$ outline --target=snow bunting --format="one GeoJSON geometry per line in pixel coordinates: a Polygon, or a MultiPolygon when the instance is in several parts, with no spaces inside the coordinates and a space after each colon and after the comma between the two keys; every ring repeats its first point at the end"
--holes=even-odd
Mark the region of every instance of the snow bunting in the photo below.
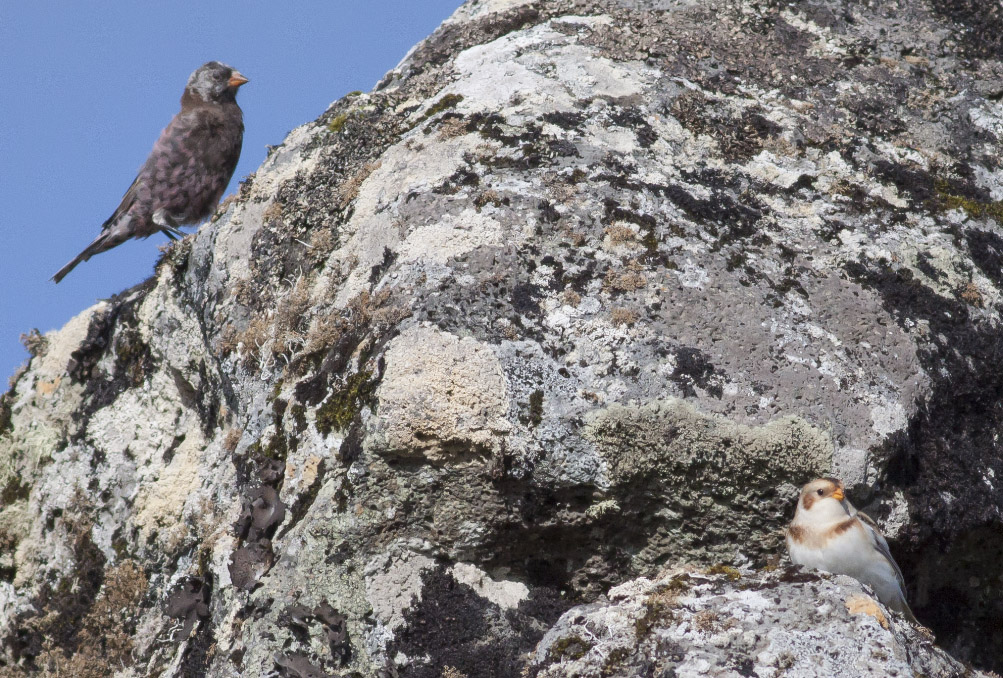
{"type": "Polygon", "coordinates": [[[822,478],[810,482],[802,488],[793,520],[786,530],[786,540],[791,560],[795,564],[853,577],[873,588],[879,600],[889,608],[901,612],[911,621],[916,621],[906,601],[902,574],[891,554],[886,541],[873,521],[866,515],[857,511],[845,498],[843,482],[833,478],[822,478]]]}

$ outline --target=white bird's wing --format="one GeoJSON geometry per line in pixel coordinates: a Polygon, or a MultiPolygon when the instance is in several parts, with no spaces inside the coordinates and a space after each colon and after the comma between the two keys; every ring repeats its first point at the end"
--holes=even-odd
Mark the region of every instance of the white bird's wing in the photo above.
{"type": "Polygon", "coordinates": [[[856,511],[855,515],[861,522],[869,536],[873,546],[892,566],[895,572],[899,584],[903,591],[905,590],[905,584],[903,575],[899,567],[891,554],[886,540],[881,533],[876,523],[866,514],[862,512],[856,511]]]}

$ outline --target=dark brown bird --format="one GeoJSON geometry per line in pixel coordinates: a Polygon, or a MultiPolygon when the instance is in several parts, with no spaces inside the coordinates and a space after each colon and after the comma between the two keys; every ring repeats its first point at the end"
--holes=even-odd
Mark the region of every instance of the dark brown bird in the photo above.
{"type": "Polygon", "coordinates": [[[190,77],[181,99],[181,109],[163,131],[117,209],[103,225],[100,235],[84,250],[52,277],[57,284],[78,264],[131,238],[146,238],[160,230],[173,240],[185,234],[177,228],[181,225],[198,223],[212,214],[234,171],[241,151],[243,131],[242,112],[235,100],[238,88],[249,81],[240,72],[220,62],[212,61],[201,66],[190,77]]]}

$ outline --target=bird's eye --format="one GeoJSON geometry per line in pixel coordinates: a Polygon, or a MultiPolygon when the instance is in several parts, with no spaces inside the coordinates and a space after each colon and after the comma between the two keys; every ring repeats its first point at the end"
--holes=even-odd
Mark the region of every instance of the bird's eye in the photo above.
{"type": "Polygon", "coordinates": [[[818,489],[817,492],[818,495],[821,496],[823,495],[823,491],[822,489],[818,489]]]}

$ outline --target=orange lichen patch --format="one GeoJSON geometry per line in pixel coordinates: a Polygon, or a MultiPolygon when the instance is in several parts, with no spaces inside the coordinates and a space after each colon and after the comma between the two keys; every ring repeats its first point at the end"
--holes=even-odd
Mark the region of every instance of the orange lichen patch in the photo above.
{"type": "Polygon", "coordinates": [[[885,630],[889,628],[888,620],[874,599],[863,595],[854,595],[845,600],[846,609],[852,614],[866,614],[875,618],[885,630]]]}
{"type": "Polygon", "coordinates": [[[61,382],[61,378],[58,377],[52,381],[38,381],[36,388],[37,392],[41,395],[49,395],[57,389],[61,382]]]}

